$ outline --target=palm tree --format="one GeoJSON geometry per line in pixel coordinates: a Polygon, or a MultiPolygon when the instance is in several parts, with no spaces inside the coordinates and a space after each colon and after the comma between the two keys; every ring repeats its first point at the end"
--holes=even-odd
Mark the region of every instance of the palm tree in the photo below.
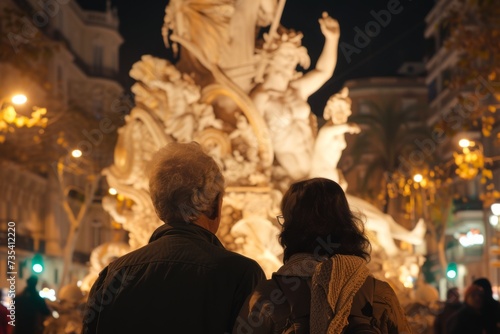
{"type": "MultiPolygon", "coordinates": [[[[366,171],[360,180],[359,195],[366,198],[380,193],[384,199],[383,211],[387,214],[390,197],[390,187],[392,183],[392,177],[398,172],[411,173],[410,167],[414,162],[412,158],[417,154],[419,158],[425,155],[417,144],[425,138],[429,138],[430,132],[423,121],[425,114],[425,107],[418,104],[402,109],[397,107],[396,100],[380,104],[369,102],[364,102],[371,112],[364,114],[351,116],[350,121],[359,124],[362,130],[360,134],[356,136],[354,143],[348,151],[352,158],[353,163],[350,169],[343,172],[348,173],[352,168],[361,164],[366,164],[366,171]]],[[[420,163],[424,163],[423,159],[420,163]]]]}

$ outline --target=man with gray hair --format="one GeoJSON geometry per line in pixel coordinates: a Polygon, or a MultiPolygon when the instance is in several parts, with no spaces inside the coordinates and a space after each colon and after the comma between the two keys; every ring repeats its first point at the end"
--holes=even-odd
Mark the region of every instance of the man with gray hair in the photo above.
{"type": "Polygon", "coordinates": [[[158,151],[151,161],[149,186],[152,199],[157,215],[165,223],[154,232],[147,245],[117,259],[102,271],[91,289],[84,316],[83,333],[211,333],[216,334],[230,333],[240,308],[257,283],[266,278],[256,261],[226,250],[215,235],[219,227],[224,189],[224,178],[215,161],[203,151],[199,144],[193,143],[171,143],[158,151]]]}

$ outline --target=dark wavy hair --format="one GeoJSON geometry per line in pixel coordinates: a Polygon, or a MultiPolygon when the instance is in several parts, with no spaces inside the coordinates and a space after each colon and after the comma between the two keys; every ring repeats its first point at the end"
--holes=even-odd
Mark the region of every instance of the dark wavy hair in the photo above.
{"type": "Polygon", "coordinates": [[[301,181],[292,184],[282,199],[281,208],[284,220],[283,227],[279,240],[284,249],[284,259],[285,263],[294,253],[310,253],[316,256],[326,256],[330,257],[337,254],[358,256],[370,261],[371,244],[364,233],[364,223],[350,209],[343,189],[334,181],[323,178],[315,178],[301,181]]]}

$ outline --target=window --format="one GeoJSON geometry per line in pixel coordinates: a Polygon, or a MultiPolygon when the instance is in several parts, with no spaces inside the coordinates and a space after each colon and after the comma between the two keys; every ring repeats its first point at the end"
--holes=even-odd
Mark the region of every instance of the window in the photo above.
{"type": "Polygon", "coordinates": [[[417,99],[415,98],[402,98],[401,100],[401,104],[402,110],[404,110],[416,105],[417,103],[417,99]]]}
{"type": "Polygon", "coordinates": [[[425,48],[424,55],[424,60],[428,60],[430,59],[435,55],[436,51],[436,40],[433,35],[425,40],[424,50],[425,48]]]}
{"type": "Polygon", "coordinates": [[[101,229],[102,225],[100,221],[98,220],[93,220],[91,225],[92,227],[92,240],[93,248],[95,248],[101,244],[101,229]]]}
{"type": "Polygon", "coordinates": [[[428,101],[431,102],[437,97],[437,84],[436,80],[434,80],[429,84],[428,89],[428,101]]]}
{"type": "Polygon", "coordinates": [[[61,66],[59,64],[57,67],[56,81],[57,87],[57,93],[62,96],[64,95],[64,81],[63,70],[61,66]]]}
{"type": "Polygon", "coordinates": [[[93,53],[93,65],[94,73],[99,74],[101,74],[103,69],[103,50],[102,46],[94,46],[93,53]]]}
{"type": "Polygon", "coordinates": [[[359,110],[359,114],[361,115],[365,115],[370,114],[370,108],[368,104],[361,102],[360,101],[359,110]]]}

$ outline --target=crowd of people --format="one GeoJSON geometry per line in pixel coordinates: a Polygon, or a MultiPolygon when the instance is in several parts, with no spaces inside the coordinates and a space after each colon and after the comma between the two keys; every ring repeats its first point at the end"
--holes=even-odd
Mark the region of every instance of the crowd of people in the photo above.
{"type": "Polygon", "coordinates": [[[434,324],[434,334],[487,334],[500,333],[500,303],[493,298],[493,293],[490,281],[486,278],[480,278],[473,281],[473,283],[465,289],[463,303],[460,299],[460,295],[459,291],[456,287],[450,288],[447,292],[447,299],[442,309],[436,316],[434,324]]]}
{"type": "MultiPolygon", "coordinates": [[[[281,215],[276,218],[281,226],[279,240],[284,249],[284,265],[268,280],[256,261],[225,249],[216,236],[220,224],[224,185],[224,178],[215,160],[205,153],[199,143],[170,143],[156,153],[152,160],[150,171],[150,193],[157,215],[164,223],[152,235],[148,244],[113,261],[101,272],[88,297],[83,318],[82,333],[283,333],[287,331],[291,333],[412,333],[411,327],[394,291],[389,284],[373,277],[366,265],[370,258],[371,245],[365,234],[362,219],[352,212],[343,189],[338,183],[326,178],[312,178],[293,183],[283,197],[281,204],[281,215]]],[[[435,334],[448,333],[487,334],[500,333],[500,303],[493,299],[492,286],[486,278],[480,278],[466,289],[463,303],[457,288],[449,289],[443,310],[436,316],[434,330],[435,334]]],[[[16,299],[17,322],[13,333],[43,333],[43,319],[51,313],[36,289],[37,277],[29,277],[26,288],[16,299]]]]}

